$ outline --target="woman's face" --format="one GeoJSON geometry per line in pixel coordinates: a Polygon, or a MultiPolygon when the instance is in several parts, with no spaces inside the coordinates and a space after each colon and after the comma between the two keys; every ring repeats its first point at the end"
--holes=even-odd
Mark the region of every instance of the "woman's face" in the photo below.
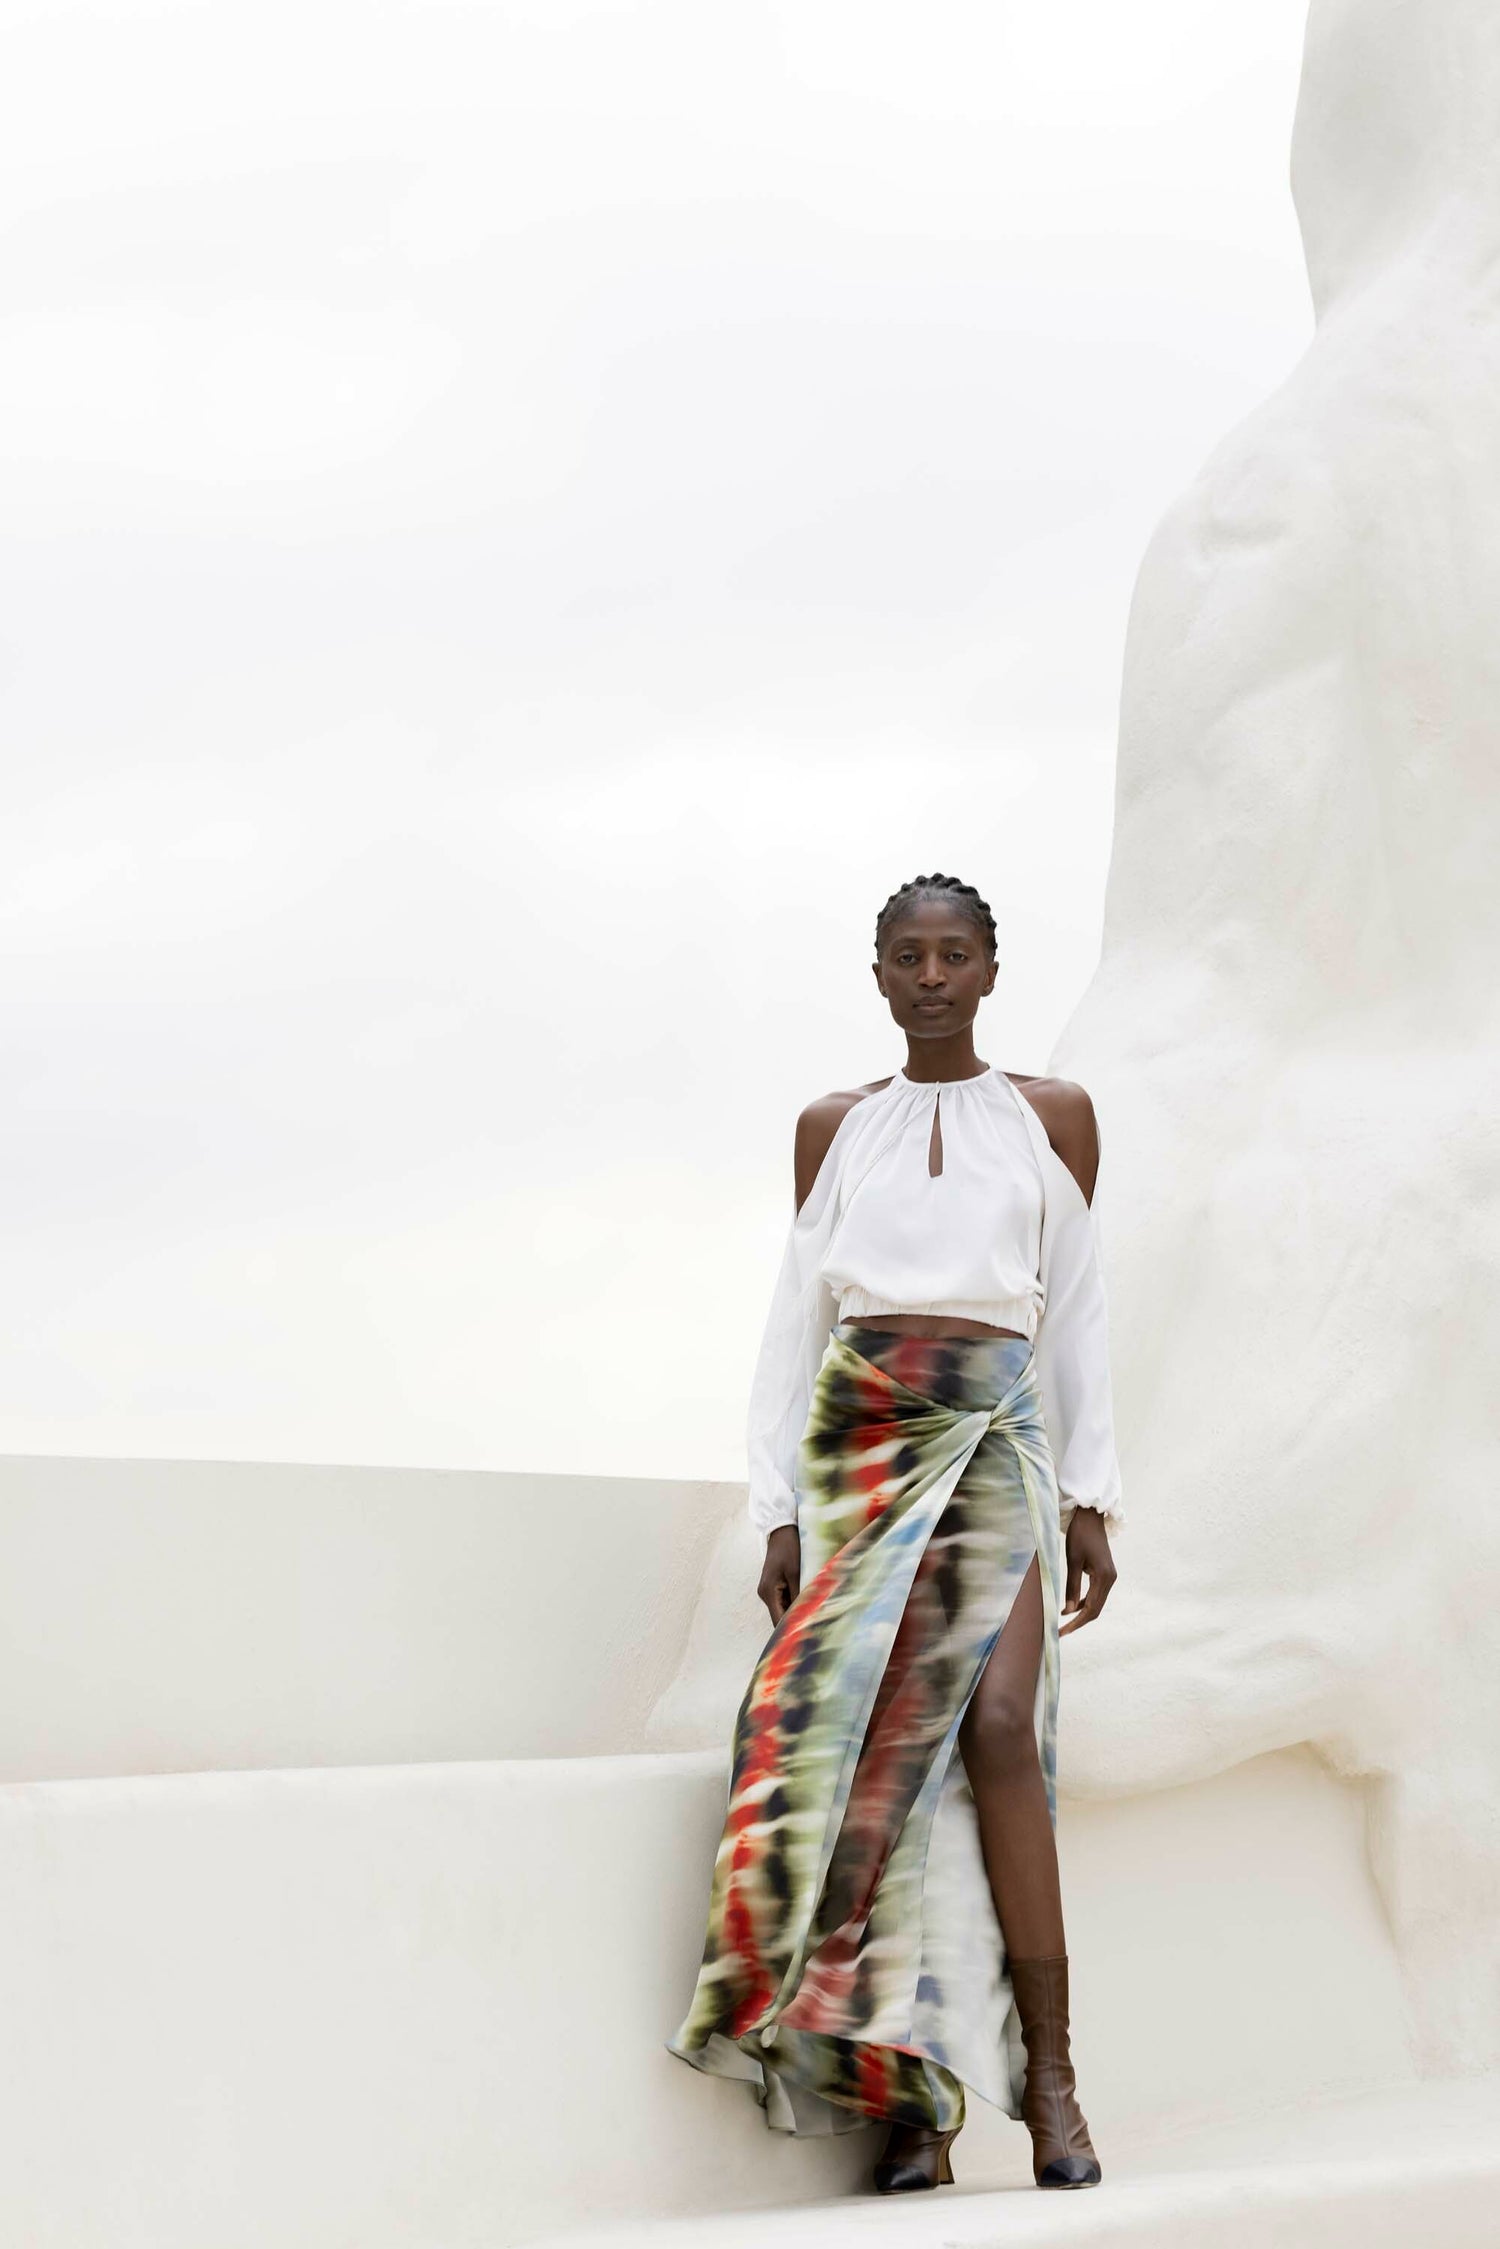
{"type": "Polygon", "coordinates": [[[879,989],[889,1002],[894,1021],[911,1037],[951,1037],[972,1025],[981,1000],[993,989],[997,964],[990,960],[982,934],[974,922],[940,897],[919,899],[903,909],[899,919],[886,931],[874,971],[879,989]]]}

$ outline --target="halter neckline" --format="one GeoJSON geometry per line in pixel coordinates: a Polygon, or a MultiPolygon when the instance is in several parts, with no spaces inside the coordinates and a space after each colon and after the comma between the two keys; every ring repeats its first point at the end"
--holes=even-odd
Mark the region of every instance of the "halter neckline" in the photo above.
{"type": "Polygon", "coordinates": [[[900,1067],[895,1074],[897,1078],[908,1085],[938,1089],[964,1085],[976,1085],[991,1077],[1002,1074],[998,1066],[992,1065],[966,1078],[930,1080],[917,1080],[910,1077],[904,1067],[900,1067]]]}

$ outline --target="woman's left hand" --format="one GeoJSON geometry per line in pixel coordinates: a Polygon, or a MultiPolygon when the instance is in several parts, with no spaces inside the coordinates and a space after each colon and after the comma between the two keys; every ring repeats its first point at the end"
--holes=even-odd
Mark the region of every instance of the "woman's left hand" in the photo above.
{"type": "Polygon", "coordinates": [[[1075,1611],[1059,1628],[1060,1636],[1094,1620],[1100,1613],[1117,1576],[1102,1515],[1098,1509],[1079,1505],[1073,1510],[1066,1534],[1067,1576],[1063,1614],[1075,1611]],[[1081,1582],[1086,1573],[1088,1580],[1087,1596],[1081,1598],[1081,1582]]]}

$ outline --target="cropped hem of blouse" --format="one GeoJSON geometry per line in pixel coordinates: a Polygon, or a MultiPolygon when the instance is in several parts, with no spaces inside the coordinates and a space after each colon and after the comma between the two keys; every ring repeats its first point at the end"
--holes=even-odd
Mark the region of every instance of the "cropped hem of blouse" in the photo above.
{"type": "Polygon", "coordinates": [[[970,1319],[994,1326],[1018,1330],[1029,1339],[1034,1338],[1039,1314],[1036,1299],[1032,1295],[1003,1302],[949,1299],[922,1302],[889,1300],[852,1285],[844,1290],[837,1309],[842,1322],[883,1314],[919,1314],[970,1319]]]}
{"type": "Polygon", "coordinates": [[[842,1117],[801,1211],[793,1213],[751,1387],[748,1420],[748,1514],[760,1535],[797,1520],[797,1460],[816,1378],[835,1324],[864,1312],[937,1312],[1018,1328],[1031,1339],[1064,1524],[1079,1505],[1097,1508],[1112,1531],[1126,1521],[1114,1436],[1106,1306],[1095,1208],[1051,1145],[1037,1110],[1002,1070],[995,1068],[963,1081],[913,1081],[898,1071],[886,1085],[854,1103],[842,1117]],[[941,1139],[941,1169],[930,1175],[928,1157],[941,1139]],[[992,1309],[1004,1303],[1019,1313],[1007,1319],[992,1309]]]}

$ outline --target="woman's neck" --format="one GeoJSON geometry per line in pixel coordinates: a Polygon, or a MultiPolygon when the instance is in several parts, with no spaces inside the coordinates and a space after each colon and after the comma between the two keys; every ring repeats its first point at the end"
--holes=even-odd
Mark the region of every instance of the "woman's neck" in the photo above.
{"type": "Polygon", "coordinates": [[[971,1033],[947,1039],[908,1040],[908,1055],[904,1070],[906,1076],[916,1082],[956,1080],[986,1074],[990,1066],[977,1057],[971,1033]]]}

